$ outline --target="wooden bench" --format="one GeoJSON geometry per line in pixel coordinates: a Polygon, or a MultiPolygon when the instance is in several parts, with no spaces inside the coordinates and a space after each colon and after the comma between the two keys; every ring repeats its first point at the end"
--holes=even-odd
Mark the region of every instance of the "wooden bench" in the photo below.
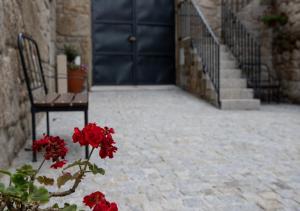
{"type": "MultiPolygon", "coordinates": [[[[88,122],[88,93],[72,94],[74,93],[65,93],[61,94],[57,93],[49,93],[48,90],[45,79],[45,76],[41,60],[41,58],[37,42],[28,35],[21,33],[18,37],[18,45],[20,56],[23,72],[24,79],[25,79],[31,105],[32,123],[32,142],[36,141],[36,113],[42,112],[46,112],[47,130],[47,134],[50,135],[49,112],[67,112],[80,111],[84,112],[84,124],[86,125],[88,122]]],[[[33,152],[33,162],[37,162],[37,156],[35,152],[33,152]]],[[[85,153],[87,158],[89,153],[89,148],[86,146],[85,153]]]]}

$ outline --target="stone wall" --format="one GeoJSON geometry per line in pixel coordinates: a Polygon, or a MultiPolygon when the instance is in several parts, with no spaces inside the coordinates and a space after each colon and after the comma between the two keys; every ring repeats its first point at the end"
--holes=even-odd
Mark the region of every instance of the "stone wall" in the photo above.
{"type": "Polygon", "coordinates": [[[195,0],[209,23],[211,28],[215,32],[218,37],[220,37],[221,33],[221,0],[195,0]]]}
{"type": "Polygon", "coordinates": [[[261,18],[267,10],[267,6],[262,4],[261,5],[261,0],[254,0],[240,12],[239,16],[249,31],[250,30],[260,40],[262,47],[261,51],[262,53],[262,62],[268,65],[272,71],[272,75],[277,75],[281,82],[282,88],[282,99],[285,101],[295,103],[300,103],[300,32],[299,28],[300,24],[300,0],[277,1],[278,14],[282,12],[288,16],[289,20],[287,24],[279,30],[279,34],[288,35],[279,39],[276,32],[271,28],[262,23],[261,18]]]}
{"type": "Polygon", "coordinates": [[[208,76],[203,71],[203,64],[201,63],[201,59],[198,55],[196,51],[191,47],[191,42],[190,38],[186,38],[178,42],[178,47],[180,52],[179,59],[180,60],[177,64],[177,77],[176,84],[184,90],[198,97],[206,100],[216,106],[218,105],[217,96],[215,90],[208,76]]]}
{"type": "MultiPolygon", "coordinates": [[[[28,95],[21,72],[21,67],[17,47],[17,37],[18,33],[23,32],[30,34],[36,39],[39,44],[44,67],[48,75],[54,75],[55,57],[55,9],[55,0],[0,0],[0,29],[1,33],[0,44],[0,97],[1,101],[0,108],[0,167],[5,167],[9,164],[16,154],[21,148],[30,134],[30,107],[28,99],[28,95]]],[[[50,90],[54,88],[53,80],[47,80],[50,90]]]]}
{"type": "Polygon", "coordinates": [[[57,47],[58,53],[63,53],[64,45],[67,44],[75,46],[79,52],[81,56],[81,62],[88,65],[90,70],[92,66],[92,58],[91,35],[91,6],[90,0],[57,0],[57,6],[56,10],[57,14],[57,27],[56,31],[57,35],[57,47]]]}
{"type": "Polygon", "coordinates": [[[278,75],[275,68],[273,66],[273,48],[272,43],[273,35],[272,30],[268,27],[261,21],[261,17],[266,13],[267,7],[266,5],[261,4],[261,0],[252,0],[247,6],[240,11],[238,15],[243,24],[244,24],[249,32],[260,41],[261,47],[261,59],[262,63],[267,65],[273,73],[271,74],[274,76],[278,75]]]}
{"type": "Polygon", "coordinates": [[[278,1],[278,10],[288,15],[289,19],[287,24],[283,28],[280,33],[281,33],[285,36],[280,36],[283,38],[277,38],[276,44],[274,47],[273,55],[274,59],[274,65],[278,71],[280,75],[282,85],[282,89],[284,97],[290,102],[295,103],[300,103],[300,0],[290,0],[285,3],[284,1],[278,1]]]}

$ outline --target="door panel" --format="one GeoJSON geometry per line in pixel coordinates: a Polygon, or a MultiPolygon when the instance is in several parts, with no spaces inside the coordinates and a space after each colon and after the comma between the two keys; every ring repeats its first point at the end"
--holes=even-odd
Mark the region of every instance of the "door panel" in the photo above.
{"type": "Polygon", "coordinates": [[[140,56],[139,58],[138,56],[137,68],[137,72],[136,77],[140,84],[171,84],[173,79],[172,76],[174,72],[174,70],[173,65],[174,67],[173,61],[169,57],[155,56],[140,56]]]}
{"type": "Polygon", "coordinates": [[[133,16],[133,0],[93,0],[92,10],[93,8],[93,84],[97,84],[110,85],[131,84],[134,66],[134,46],[128,42],[128,36],[134,33],[133,16]]]}
{"type": "Polygon", "coordinates": [[[169,24],[174,22],[174,0],[146,0],[148,1],[141,0],[137,0],[137,19],[138,23],[141,22],[154,22],[160,24],[164,23],[169,24]]]}
{"type": "Polygon", "coordinates": [[[138,29],[137,30],[137,36],[141,42],[137,42],[137,48],[138,54],[143,53],[151,52],[153,53],[165,55],[166,54],[172,54],[174,44],[172,39],[170,39],[173,35],[174,31],[168,27],[159,26],[139,25],[138,29]]]}
{"type": "Polygon", "coordinates": [[[131,53],[133,52],[133,48],[132,44],[127,41],[128,40],[128,36],[133,33],[132,25],[118,24],[99,24],[95,25],[94,31],[97,35],[94,39],[94,50],[97,52],[124,52],[131,53]]]}
{"type": "Polygon", "coordinates": [[[100,20],[102,21],[107,20],[111,21],[114,20],[123,21],[127,21],[132,22],[133,16],[132,18],[133,12],[133,0],[93,0],[93,6],[92,4],[93,14],[93,20],[100,20]]]}
{"type": "Polygon", "coordinates": [[[98,85],[111,84],[109,85],[146,84],[172,84],[175,80],[175,67],[174,12],[174,0],[169,0],[92,0],[92,9],[93,15],[92,19],[93,25],[93,84],[98,85]],[[129,40],[130,35],[133,39],[129,40]]]}
{"type": "Polygon", "coordinates": [[[132,84],[132,77],[133,61],[132,56],[120,55],[103,55],[101,56],[96,56],[94,63],[94,68],[100,68],[98,69],[102,71],[94,71],[93,81],[98,83],[96,84],[111,85],[113,84],[118,85],[127,85],[132,84]]]}
{"type": "Polygon", "coordinates": [[[137,80],[142,84],[169,84],[174,83],[175,77],[174,54],[175,50],[174,45],[174,0],[155,0],[139,1],[137,0],[137,7],[136,11],[137,23],[137,35],[139,42],[137,42],[137,56],[138,60],[137,65],[137,80]]]}

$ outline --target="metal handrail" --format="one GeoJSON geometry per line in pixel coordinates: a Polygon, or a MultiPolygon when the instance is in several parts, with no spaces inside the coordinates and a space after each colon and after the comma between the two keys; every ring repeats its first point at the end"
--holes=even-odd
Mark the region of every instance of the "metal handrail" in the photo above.
{"type": "Polygon", "coordinates": [[[231,10],[236,13],[240,11],[245,7],[252,1],[254,0],[229,0],[227,1],[229,6],[230,6],[231,10]]]}
{"type": "Polygon", "coordinates": [[[236,58],[238,62],[240,70],[241,68],[245,77],[246,75],[248,87],[253,88],[255,93],[255,97],[260,98],[260,88],[261,66],[261,46],[259,40],[249,32],[240,20],[239,20],[232,7],[232,0],[222,0],[222,36],[224,44],[228,46],[232,53],[236,58]]]}
{"type": "Polygon", "coordinates": [[[200,8],[195,1],[196,0],[191,0],[192,3],[195,9],[197,10],[198,14],[202,20],[205,25],[205,26],[213,38],[215,42],[219,45],[220,45],[220,43],[217,37],[210,26],[208,22],[203,14],[202,10],[200,8]]]}
{"type": "Polygon", "coordinates": [[[217,97],[218,104],[220,107],[220,43],[217,37],[211,28],[201,10],[196,4],[195,0],[185,0],[181,2],[179,10],[180,24],[181,22],[180,31],[180,35],[179,39],[190,38],[192,47],[194,48],[201,59],[201,61],[203,68],[203,72],[207,74],[215,90],[217,97]]]}
{"type": "Polygon", "coordinates": [[[255,96],[263,101],[268,102],[274,101],[274,98],[278,103],[280,100],[280,83],[278,79],[271,74],[271,70],[266,64],[262,64],[261,59],[261,47],[260,40],[248,31],[245,25],[240,21],[236,12],[241,9],[236,6],[236,2],[240,1],[244,1],[244,6],[252,0],[222,0],[222,36],[224,44],[228,46],[232,53],[236,58],[238,62],[240,68],[243,72],[247,79],[248,88],[249,87],[254,89],[255,96]]]}

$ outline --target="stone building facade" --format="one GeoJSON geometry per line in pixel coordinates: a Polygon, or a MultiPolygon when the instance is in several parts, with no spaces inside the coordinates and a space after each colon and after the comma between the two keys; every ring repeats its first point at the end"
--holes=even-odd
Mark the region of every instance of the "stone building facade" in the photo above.
{"type": "MultiPolygon", "coordinates": [[[[1,99],[0,109],[0,167],[6,167],[21,148],[27,138],[30,134],[30,117],[28,95],[21,72],[20,60],[17,48],[17,37],[18,33],[23,32],[34,35],[35,38],[41,45],[40,49],[44,67],[48,75],[54,76],[55,62],[55,39],[56,35],[55,31],[55,1],[43,0],[0,0],[0,29],[1,33],[0,44],[0,101],[1,99]]],[[[53,80],[48,80],[49,89],[54,89],[54,85],[53,80]]]]}
{"type": "Polygon", "coordinates": [[[288,1],[279,1],[278,8],[279,11],[288,14],[288,22],[283,28],[280,33],[284,34],[281,38],[277,38],[273,51],[273,60],[274,66],[279,73],[279,77],[281,80],[283,91],[284,96],[291,102],[296,103],[300,103],[300,0],[290,0],[288,1]]]}

